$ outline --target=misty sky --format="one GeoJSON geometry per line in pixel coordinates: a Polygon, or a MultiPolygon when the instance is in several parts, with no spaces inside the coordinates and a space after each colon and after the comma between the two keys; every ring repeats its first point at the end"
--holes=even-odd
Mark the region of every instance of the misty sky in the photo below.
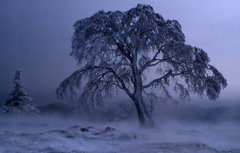
{"type": "Polygon", "coordinates": [[[186,37],[186,43],[203,49],[209,56],[211,60],[210,64],[214,65],[225,77],[228,81],[228,87],[221,91],[220,100],[231,100],[240,101],[240,32],[239,28],[240,24],[240,1],[238,0],[175,0],[105,0],[42,0],[0,0],[0,83],[0,104],[2,104],[9,98],[8,94],[12,91],[13,84],[12,82],[14,75],[16,69],[22,69],[26,86],[26,91],[34,98],[34,102],[38,105],[45,105],[45,104],[60,101],[56,98],[55,91],[61,81],[67,77],[78,68],[75,59],[69,56],[71,49],[71,37],[73,33],[73,29],[72,25],[78,20],[89,17],[100,10],[109,11],[117,11],[115,10],[126,11],[137,6],[138,3],[153,5],[154,10],[166,19],[175,19],[179,21],[182,26],[182,30],[186,37]]]}

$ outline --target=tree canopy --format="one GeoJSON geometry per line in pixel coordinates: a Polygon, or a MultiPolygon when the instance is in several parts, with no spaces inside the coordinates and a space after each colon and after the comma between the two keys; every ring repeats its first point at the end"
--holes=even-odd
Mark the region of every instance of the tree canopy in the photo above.
{"type": "MultiPolygon", "coordinates": [[[[209,64],[210,60],[206,52],[199,48],[185,44],[185,36],[182,31],[179,22],[175,20],[166,20],[159,14],[154,12],[153,8],[148,5],[137,4],[137,7],[131,9],[125,12],[118,11],[112,12],[99,11],[92,16],[78,21],[74,25],[74,33],[72,37],[72,52],[69,54],[76,59],[81,68],[62,81],[56,92],[59,97],[69,96],[73,98],[76,94],[76,89],[81,87],[83,78],[87,78],[87,82],[80,97],[80,101],[91,105],[95,102],[102,102],[105,96],[110,96],[113,91],[120,89],[124,91],[134,102],[137,109],[145,109],[144,103],[142,97],[158,98],[174,100],[169,92],[169,87],[172,80],[175,91],[179,93],[180,100],[189,99],[191,92],[198,94],[201,98],[205,93],[210,100],[214,100],[219,97],[220,89],[227,87],[227,81],[219,71],[213,66],[209,64]],[[146,73],[150,70],[154,69],[156,73],[155,77],[156,78],[145,84],[147,77],[146,73]],[[156,89],[157,93],[147,89],[156,89]]],[[[144,110],[142,114],[146,114],[144,110]]],[[[141,112],[138,111],[139,116],[141,112]]]]}

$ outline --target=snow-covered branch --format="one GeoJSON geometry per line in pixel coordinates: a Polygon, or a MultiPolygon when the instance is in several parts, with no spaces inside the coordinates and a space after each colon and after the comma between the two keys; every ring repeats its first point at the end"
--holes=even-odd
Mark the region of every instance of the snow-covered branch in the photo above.
{"type": "Polygon", "coordinates": [[[85,67],[75,72],[69,77],[62,82],[56,92],[59,97],[67,96],[67,94],[69,91],[71,95],[70,96],[72,97],[76,95],[74,88],[75,87],[79,88],[81,83],[82,76],[87,74],[90,73],[94,72],[97,68],[99,73],[95,74],[94,73],[95,77],[90,78],[88,85],[88,89],[90,89],[99,85],[99,82],[101,82],[105,84],[111,85],[116,85],[125,91],[129,96],[132,96],[132,94],[126,86],[125,82],[115,71],[115,70],[110,67],[102,66],[96,66],[86,65],[85,67]],[[110,73],[115,77],[117,81],[110,81],[107,77],[107,80],[104,80],[104,77],[110,73]],[[105,70],[107,70],[107,71],[103,73],[101,72],[105,70]],[[109,82],[113,82],[115,83],[111,83],[109,84],[109,82]],[[119,85],[118,83],[116,84],[116,82],[119,82],[119,85]]]}
{"type": "Polygon", "coordinates": [[[154,85],[157,85],[162,83],[160,82],[164,79],[167,79],[168,77],[173,76],[172,71],[171,69],[170,71],[167,72],[169,73],[167,73],[163,76],[159,78],[157,78],[153,80],[149,83],[146,85],[141,86],[143,87],[143,89],[151,87],[154,85]]]}

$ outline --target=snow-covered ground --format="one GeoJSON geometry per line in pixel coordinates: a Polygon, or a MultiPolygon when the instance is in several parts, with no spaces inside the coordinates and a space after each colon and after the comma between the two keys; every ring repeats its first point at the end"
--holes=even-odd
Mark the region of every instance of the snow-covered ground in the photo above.
{"type": "Polygon", "coordinates": [[[77,119],[51,117],[39,118],[21,117],[17,116],[9,118],[1,116],[0,121],[0,153],[10,153],[21,152],[36,153],[40,152],[44,153],[53,152],[94,153],[101,153],[105,152],[110,153],[116,152],[145,153],[169,153],[167,152],[173,153],[178,152],[183,153],[206,153],[229,152],[240,153],[240,131],[239,124],[236,124],[229,122],[214,124],[196,124],[184,122],[180,122],[175,120],[162,121],[156,122],[157,127],[153,129],[140,129],[137,121],[133,121],[129,122],[125,121],[117,123],[104,123],[88,122],[77,119]]]}

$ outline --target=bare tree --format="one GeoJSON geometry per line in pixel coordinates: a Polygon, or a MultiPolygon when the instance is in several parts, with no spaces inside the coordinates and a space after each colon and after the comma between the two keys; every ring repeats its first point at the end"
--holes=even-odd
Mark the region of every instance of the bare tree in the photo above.
{"type": "Polygon", "coordinates": [[[124,12],[117,11],[113,12],[109,12],[99,11],[92,16],[78,21],[74,25],[74,33],[72,37],[72,51],[70,55],[74,57],[82,67],[67,78],[62,81],[56,92],[59,98],[63,98],[64,96],[71,97],[76,96],[75,88],[80,88],[82,83],[82,78],[87,78],[87,82],[80,97],[81,101],[88,105],[93,105],[97,102],[103,102],[103,98],[107,96],[111,96],[113,92],[119,89],[123,90],[133,101],[136,107],[141,127],[151,126],[155,125],[145,106],[143,97],[169,99],[174,100],[168,90],[171,82],[175,91],[179,93],[180,99],[189,99],[190,92],[203,96],[205,91],[210,100],[215,100],[219,95],[221,89],[227,87],[227,81],[217,69],[209,64],[209,57],[202,49],[185,44],[185,37],[181,30],[181,25],[175,20],[164,20],[162,16],[155,12],[151,6],[138,4],[136,7],[124,12]],[[148,83],[144,84],[147,78],[146,74],[150,68],[154,68],[156,72],[156,78],[148,83]],[[149,89],[156,89],[160,95],[149,89]]]}

